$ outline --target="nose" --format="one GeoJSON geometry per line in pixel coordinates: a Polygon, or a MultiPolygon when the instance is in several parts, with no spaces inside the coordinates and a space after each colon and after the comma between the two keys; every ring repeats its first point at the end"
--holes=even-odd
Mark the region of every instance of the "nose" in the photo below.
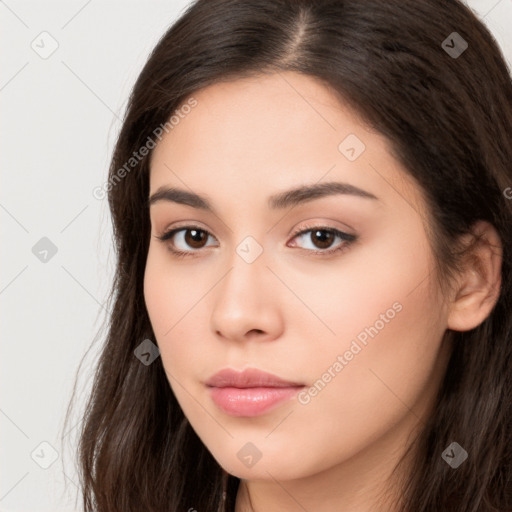
{"type": "Polygon", "coordinates": [[[266,260],[263,253],[255,261],[248,263],[236,253],[230,260],[230,269],[214,290],[213,308],[211,314],[211,328],[216,336],[226,340],[239,341],[251,339],[257,339],[261,341],[269,341],[278,337],[283,330],[283,320],[280,299],[282,291],[279,287],[281,283],[266,265],[266,260]]]}

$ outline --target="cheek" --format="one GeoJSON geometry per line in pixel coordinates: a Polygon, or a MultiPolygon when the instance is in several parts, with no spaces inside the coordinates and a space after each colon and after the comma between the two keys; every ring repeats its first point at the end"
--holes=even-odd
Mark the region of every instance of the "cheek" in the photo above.
{"type": "MultiPolygon", "coordinates": [[[[164,368],[172,373],[173,369],[168,367],[168,361],[178,359],[180,354],[171,346],[171,342],[175,337],[176,331],[179,326],[178,319],[184,315],[183,307],[187,304],[187,289],[180,284],[179,276],[175,276],[176,272],[171,272],[169,263],[165,258],[164,252],[158,247],[154,248],[150,246],[144,276],[144,295],[146,307],[153,331],[156,338],[155,342],[159,348],[164,368]],[[173,353],[172,359],[169,357],[171,349],[173,353]]],[[[173,343],[177,348],[187,346],[183,343],[173,343]]]]}
{"type": "Polygon", "coordinates": [[[200,317],[204,323],[204,310],[202,314],[200,299],[205,293],[204,287],[190,286],[190,278],[187,272],[176,271],[162,255],[149,250],[144,279],[144,291],[146,307],[160,353],[161,361],[170,387],[181,409],[194,428],[208,421],[201,408],[197,409],[198,400],[192,397],[201,391],[199,384],[193,377],[201,356],[204,356],[204,349],[198,345],[198,327],[200,317]]]}
{"type": "Polygon", "coordinates": [[[357,335],[341,340],[339,347],[328,347],[329,357],[319,357],[309,362],[317,368],[311,375],[311,386],[303,397],[303,404],[295,408],[294,417],[288,426],[292,430],[299,433],[300,443],[308,443],[310,452],[318,455],[315,459],[319,467],[325,467],[351,457],[405,421],[415,425],[423,417],[431,392],[435,391],[438,357],[443,329],[426,319],[423,308],[424,302],[428,300],[428,291],[419,287],[412,295],[399,297],[402,308],[378,333],[370,329],[375,322],[368,322],[358,333],[373,332],[367,336],[366,344],[359,342],[357,335]],[[348,349],[350,360],[345,355],[343,365],[335,366],[339,355],[344,356],[348,349]],[[315,425],[314,432],[306,425],[313,417],[315,425]],[[328,373],[330,368],[334,378],[328,373]]]}
{"type": "MultiPolygon", "coordinates": [[[[398,350],[415,333],[420,333],[420,338],[428,333],[439,317],[440,303],[433,286],[433,262],[430,248],[418,223],[392,231],[389,235],[377,237],[373,243],[364,242],[352,251],[348,251],[335,265],[319,267],[314,273],[300,279],[290,276],[288,281],[296,283],[294,289],[321,321],[317,321],[304,307],[294,310],[292,320],[301,324],[299,338],[305,344],[315,339],[315,346],[319,344],[331,354],[341,354],[350,349],[352,341],[357,338],[363,343],[386,338],[393,332],[396,337],[389,348],[391,351],[398,350]]],[[[312,351],[311,356],[325,363],[324,351],[312,351]]],[[[282,273],[293,271],[283,269],[282,273]]]]}
{"type": "Polygon", "coordinates": [[[190,367],[190,361],[195,360],[195,352],[202,350],[197,343],[198,326],[200,317],[204,324],[205,314],[201,307],[202,299],[211,286],[204,282],[194,279],[194,275],[187,271],[180,270],[179,265],[171,265],[168,254],[160,248],[150,246],[144,276],[144,295],[146,307],[161,355],[164,368],[173,375],[182,374],[190,367]]]}
{"type": "Polygon", "coordinates": [[[165,321],[167,305],[171,295],[165,274],[165,267],[156,251],[152,249],[153,240],[149,248],[144,277],[144,298],[149,317],[156,337],[158,338],[163,335],[170,326],[165,321]]]}
{"type": "MultiPolygon", "coordinates": [[[[358,435],[366,430],[376,432],[380,427],[375,420],[382,420],[382,425],[407,412],[429,385],[439,352],[441,339],[445,328],[439,296],[435,293],[431,254],[425,239],[419,237],[418,230],[406,230],[409,238],[399,236],[388,238],[370,251],[359,251],[357,259],[345,260],[348,271],[341,271],[337,276],[322,280],[327,286],[322,299],[319,289],[307,298],[314,311],[322,311],[319,315],[335,334],[318,336],[318,324],[315,329],[304,320],[300,330],[304,343],[315,338],[317,350],[310,350],[307,359],[303,357],[302,368],[306,370],[307,381],[312,384],[311,395],[304,397],[304,401],[311,400],[304,408],[310,408],[308,415],[325,418],[326,425],[337,423],[341,417],[346,435],[358,435]]],[[[303,356],[309,351],[305,348],[303,356]]]]}

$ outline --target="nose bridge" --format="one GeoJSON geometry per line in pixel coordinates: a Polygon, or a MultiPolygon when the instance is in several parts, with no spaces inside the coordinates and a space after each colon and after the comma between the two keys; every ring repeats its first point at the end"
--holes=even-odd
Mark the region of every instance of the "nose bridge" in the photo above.
{"type": "Polygon", "coordinates": [[[215,296],[212,314],[212,328],[219,333],[228,338],[239,339],[252,330],[264,331],[268,333],[276,328],[276,321],[279,315],[276,309],[276,297],[270,292],[268,278],[271,273],[266,266],[267,260],[262,246],[253,236],[246,236],[234,249],[226,261],[229,271],[217,288],[215,296]]]}
{"type": "Polygon", "coordinates": [[[263,245],[255,238],[251,235],[247,235],[237,246],[235,249],[235,253],[248,265],[252,265],[254,263],[258,260],[265,259],[261,257],[264,251],[263,245]]]}
{"type": "Polygon", "coordinates": [[[253,236],[249,235],[242,239],[239,244],[235,246],[233,251],[228,257],[228,263],[230,270],[222,287],[223,294],[231,296],[242,304],[250,302],[250,294],[253,299],[263,290],[262,284],[265,280],[264,274],[269,271],[266,267],[266,259],[263,247],[253,236]],[[241,300],[245,298],[249,300],[241,300]]]}

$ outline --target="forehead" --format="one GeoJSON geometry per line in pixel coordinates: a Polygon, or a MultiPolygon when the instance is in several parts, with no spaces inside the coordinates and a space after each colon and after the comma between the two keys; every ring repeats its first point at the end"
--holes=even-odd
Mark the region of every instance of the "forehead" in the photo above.
{"type": "Polygon", "coordinates": [[[269,74],[213,84],[192,94],[197,104],[185,113],[154,148],[151,161],[150,196],[160,187],[168,185],[191,189],[228,200],[246,201],[249,195],[266,199],[270,193],[304,184],[310,184],[325,181],[343,181],[369,191],[386,202],[401,195],[414,203],[421,201],[421,193],[415,183],[392,156],[386,139],[363,123],[357,113],[344,104],[324,85],[312,77],[292,72],[269,74]]]}
{"type": "Polygon", "coordinates": [[[304,144],[308,141],[314,142],[319,137],[330,136],[325,145],[335,143],[339,136],[336,132],[340,129],[362,131],[353,113],[341,105],[325,86],[313,78],[298,73],[284,72],[268,75],[259,75],[227,82],[219,82],[196,92],[192,95],[198,104],[185,116],[181,116],[179,123],[169,131],[154,152],[156,159],[163,150],[186,148],[191,143],[201,147],[201,151],[188,157],[199,157],[210,149],[222,150],[223,158],[239,153],[244,160],[258,155],[264,157],[259,152],[262,147],[280,154],[286,153],[290,157],[306,152],[311,149],[311,144],[304,144]],[[335,119],[333,114],[337,111],[343,119],[335,119]]]}

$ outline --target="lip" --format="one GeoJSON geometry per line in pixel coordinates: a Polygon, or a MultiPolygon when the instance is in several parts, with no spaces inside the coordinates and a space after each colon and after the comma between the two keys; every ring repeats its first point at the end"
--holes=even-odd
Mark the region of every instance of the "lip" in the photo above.
{"type": "Polygon", "coordinates": [[[268,412],[284,402],[294,397],[305,384],[285,380],[273,374],[252,368],[248,368],[241,372],[228,368],[215,374],[205,383],[215,404],[226,413],[233,416],[241,416],[252,417],[268,412]]]}
{"type": "Polygon", "coordinates": [[[207,380],[205,385],[218,388],[229,387],[243,388],[266,387],[290,387],[303,386],[303,384],[282,379],[276,375],[253,368],[248,368],[242,371],[238,371],[227,368],[216,373],[207,380]]]}

